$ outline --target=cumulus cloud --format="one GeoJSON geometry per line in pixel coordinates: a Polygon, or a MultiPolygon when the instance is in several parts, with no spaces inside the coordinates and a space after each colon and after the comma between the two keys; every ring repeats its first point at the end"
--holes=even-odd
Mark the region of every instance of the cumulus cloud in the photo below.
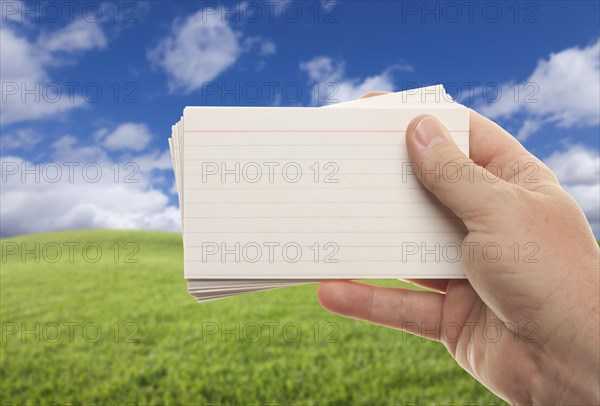
{"type": "Polygon", "coordinates": [[[261,43],[260,48],[259,55],[263,56],[275,54],[276,52],[276,45],[273,41],[267,40],[262,40],[261,43]]]}
{"type": "Polygon", "coordinates": [[[87,162],[106,161],[110,160],[108,154],[101,146],[90,144],[83,146],[79,145],[79,140],[75,137],[70,135],[66,135],[59,138],[51,144],[50,152],[53,160],[57,160],[87,162]]]}
{"type": "Polygon", "coordinates": [[[586,47],[574,47],[552,54],[547,58],[540,60],[532,74],[522,83],[501,85],[502,96],[496,102],[479,106],[479,111],[492,118],[502,118],[523,115],[525,119],[518,134],[518,139],[525,140],[545,124],[549,123],[565,128],[580,126],[596,126],[600,124],[600,60],[600,39],[586,47]],[[520,94],[515,99],[515,89],[519,89],[520,94]]]}
{"type": "Polygon", "coordinates": [[[385,70],[380,74],[367,77],[363,79],[357,78],[350,78],[346,76],[345,65],[344,61],[338,61],[326,56],[319,56],[300,64],[300,69],[308,75],[311,84],[315,82],[318,87],[319,92],[313,92],[313,104],[324,104],[342,102],[355,99],[364,93],[375,90],[382,91],[394,91],[394,81],[392,75],[392,70],[398,70],[411,71],[413,68],[407,65],[403,66],[393,66],[385,70]]]}
{"type": "Polygon", "coordinates": [[[134,155],[122,155],[113,160],[101,144],[80,145],[76,137],[68,135],[61,137],[48,147],[48,157],[34,163],[16,155],[1,157],[2,179],[0,215],[0,235],[4,237],[13,235],[69,229],[104,228],[131,229],[180,230],[180,217],[178,208],[170,203],[170,196],[158,185],[165,180],[162,171],[171,169],[169,151],[157,151],[134,155]]]}
{"type": "Polygon", "coordinates": [[[0,121],[5,125],[17,122],[58,116],[67,111],[84,105],[84,100],[80,97],[69,98],[61,96],[53,85],[49,86],[52,81],[49,74],[50,68],[72,62],[77,54],[93,49],[106,47],[107,39],[100,24],[77,20],[51,32],[43,32],[32,38],[28,37],[18,22],[6,21],[0,28],[1,45],[0,50],[0,81],[2,85],[2,108],[0,114],[0,121]],[[26,88],[28,92],[33,90],[36,95],[24,94],[26,88]]]}
{"type": "MultiPolygon", "coordinates": [[[[18,176],[10,176],[3,186],[2,193],[3,204],[0,209],[2,224],[0,233],[3,237],[37,232],[70,229],[105,228],[179,230],[179,212],[176,207],[169,205],[169,198],[160,190],[143,183],[131,183],[115,182],[112,178],[113,174],[109,168],[115,164],[102,164],[103,175],[99,181],[94,183],[83,178],[79,169],[75,170],[74,182],[70,183],[65,173],[57,183],[28,181],[23,183],[18,176]]],[[[15,163],[33,168],[33,163],[27,162],[17,157],[5,157],[0,160],[3,166],[15,163]]],[[[87,179],[96,179],[94,174],[87,179]]]]}
{"type": "Polygon", "coordinates": [[[103,140],[103,145],[110,150],[128,150],[139,151],[144,150],[149,143],[152,137],[149,129],[147,125],[139,123],[134,123],[128,122],[120,125],[113,131],[106,135],[103,140]]]}
{"type": "Polygon", "coordinates": [[[79,20],[73,22],[61,29],[54,32],[46,33],[42,33],[38,39],[39,46],[44,48],[46,52],[65,52],[70,53],[82,51],[87,51],[96,48],[104,48],[107,44],[107,39],[105,34],[102,29],[101,25],[97,23],[91,23],[84,20],[79,20]]]}
{"type": "Polygon", "coordinates": [[[564,188],[569,193],[576,199],[583,209],[596,235],[600,235],[600,155],[598,151],[586,148],[580,145],[573,145],[562,151],[555,152],[543,161],[553,170],[564,188]]]}
{"type": "Polygon", "coordinates": [[[0,52],[2,57],[0,61],[1,70],[0,77],[3,82],[9,80],[20,82],[23,81],[38,81],[44,79],[46,76],[44,65],[46,56],[39,53],[35,44],[31,42],[24,36],[19,36],[9,25],[5,24],[0,27],[0,31],[2,39],[2,45],[0,52]]]}
{"type": "Polygon", "coordinates": [[[0,149],[4,151],[17,149],[24,150],[30,150],[38,144],[43,138],[42,136],[36,133],[30,129],[25,128],[21,129],[18,129],[12,132],[2,134],[2,138],[0,138],[0,149]]]}
{"type": "Polygon", "coordinates": [[[244,38],[242,33],[234,30],[230,25],[227,20],[221,17],[221,13],[203,9],[181,21],[180,19],[175,20],[168,34],[152,49],[147,53],[151,62],[165,71],[168,76],[169,91],[173,92],[180,91],[188,93],[198,89],[206,82],[213,80],[223,72],[232,67],[244,52],[255,50],[259,55],[263,56],[275,53],[275,45],[272,41],[256,37],[244,38]]]}
{"type": "Polygon", "coordinates": [[[141,171],[145,172],[149,172],[153,170],[167,170],[171,171],[173,169],[170,151],[166,150],[161,152],[152,152],[141,155],[135,157],[135,162],[139,167],[141,171]]]}

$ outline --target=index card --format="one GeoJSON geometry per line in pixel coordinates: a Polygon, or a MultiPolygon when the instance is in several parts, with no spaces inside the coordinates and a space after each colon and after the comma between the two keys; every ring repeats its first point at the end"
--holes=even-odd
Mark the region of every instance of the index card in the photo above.
{"type": "Polygon", "coordinates": [[[425,106],[416,103],[396,108],[366,109],[186,107],[183,119],[183,203],[185,275],[187,279],[264,279],[451,278],[464,277],[460,260],[460,246],[465,233],[463,223],[420,186],[409,161],[405,144],[405,129],[412,118],[425,113],[432,114],[445,124],[461,149],[468,153],[468,109],[456,104],[425,106]]]}
{"type": "MultiPolygon", "coordinates": [[[[236,279],[224,277],[209,278],[187,277],[189,292],[199,301],[205,301],[212,300],[282,287],[290,286],[317,281],[324,278],[314,279],[304,279],[283,277],[270,279],[254,277],[250,275],[243,279],[236,279]]],[[[408,105],[418,105],[422,108],[424,113],[435,113],[430,109],[433,105],[444,107],[453,107],[460,110],[464,113],[465,108],[453,102],[450,96],[446,95],[443,86],[438,85],[420,89],[413,89],[371,98],[357,100],[324,107],[325,110],[360,107],[364,108],[395,107],[403,109],[408,105]]],[[[186,230],[186,224],[190,221],[185,218],[184,211],[185,194],[183,189],[184,179],[184,166],[183,162],[184,146],[183,117],[172,129],[172,136],[169,140],[169,146],[171,151],[182,220],[182,229],[186,230]]],[[[404,253],[407,259],[412,255],[419,254],[419,249],[424,248],[420,254],[425,256],[420,260],[431,261],[439,261],[435,256],[444,254],[447,261],[454,262],[448,255],[449,249],[455,248],[456,244],[435,245],[432,250],[427,245],[419,247],[414,243],[404,242],[404,253]]],[[[434,275],[424,274],[419,274],[419,278],[438,277],[434,275]]],[[[415,187],[422,187],[419,182],[414,181],[415,187]]],[[[249,250],[254,245],[239,248],[249,250]]],[[[198,263],[194,263],[192,267],[198,267],[198,263]]],[[[291,244],[287,249],[295,248],[291,244]]],[[[463,273],[455,277],[464,277],[463,273]]],[[[232,148],[231,144],[223,147],[232,148]]],[[[408,278],[403,274],[397,276],[408,278]]],[[[184,245],[184,253],[188,249],[184,245]]],[[[366,187],[373,186],[370,182],[366,187]]],[[[189,269],[186,263],[185,269],[189,269]]],[[[468,132],[468,123],[466,130],[468,132]]]]}

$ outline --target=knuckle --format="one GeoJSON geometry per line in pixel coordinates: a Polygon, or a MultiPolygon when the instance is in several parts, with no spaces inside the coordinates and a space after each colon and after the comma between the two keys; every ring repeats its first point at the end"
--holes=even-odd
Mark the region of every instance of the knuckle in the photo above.
{"type": "Polygon", "coordinates": [[[440,145],[436,155],[436,170],[438,171],[437,178],[441,184],[451,184],[459,182],[469,181],[472,177],[470,171],[473,166],[473,162],[463,154],[456,150],[456,148],[452,145],[440,145]]]}

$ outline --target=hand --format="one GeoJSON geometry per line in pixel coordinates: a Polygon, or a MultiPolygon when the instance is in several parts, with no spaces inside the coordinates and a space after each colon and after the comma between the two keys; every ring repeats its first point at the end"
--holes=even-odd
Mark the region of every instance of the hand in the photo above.
{"type": "Polygon", "coordinates": [[[600,250],[581,208],[561,187],[551,171],[499,126],[475,112],[470,111],[470,159],[460,151],[442,124],[432,116],[419,116],[411,122],[406,132],[408,150],[420,181],[463,221],[468,231],[463,243],[462,258],[468,280],[411,280],[429,291],[379,287],[350,281],[331,281],[320,283],[318,298],[323,307],[338,314],[395,328],[442,342],[460,365],[486,387],[508,402],[523,404],[600,404],[600,287],[600,250]],[[432,170],[437,162],[442,169],[439,178],[423,175],[423,168],[432,170]]]}

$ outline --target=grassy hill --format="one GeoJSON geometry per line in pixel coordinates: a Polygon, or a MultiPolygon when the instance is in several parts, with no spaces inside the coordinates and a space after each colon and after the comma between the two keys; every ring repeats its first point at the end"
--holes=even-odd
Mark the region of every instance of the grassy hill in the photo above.
{"type": "Polygon", "coordinates": [[[107,231],[85,231],[42,234],[1,240],[0,300],[2,329],[0,372],[2,404],[119,404],[134,403],[144,405],[173,404],[266,404],[325,405],[394,404],[501,403],[457,366],[441,344],[429,342],[392,330],[338,317],[323,310],[315,299],[315,285],[282,289],[200,304],[195,302],[187,292],[182,273],[181,235],[153,232],[107,231]]]}

